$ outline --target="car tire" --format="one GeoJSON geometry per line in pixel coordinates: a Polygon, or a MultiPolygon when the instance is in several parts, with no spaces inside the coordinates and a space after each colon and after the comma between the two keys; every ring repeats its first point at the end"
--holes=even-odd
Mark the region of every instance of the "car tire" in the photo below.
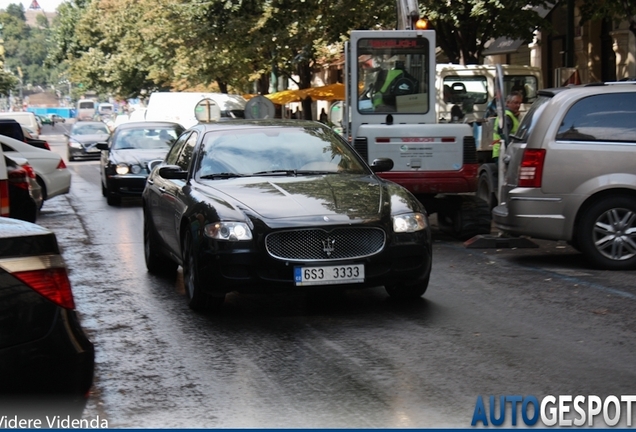
{"type": "Polygon", "coordinates": [[[108,192],[107,189],[103,183],[101,183],[102,195],[103,197],[107,197],[108,196],[108,192]]]}
{"type": "Polygon", "coordinates": [[[577,243],[581,251],[589,262],[597,267],[610,270],[627,270],[636,268],[636,237],[628,230],[636,230],[636,201],[631,197],[617,195],[604,198],[596,202],[582,212],[582,216],[579,223],[577,243]]]}
{"type": "Polygon", "coordinates": [[[225,297],[223,296],[218,297],[209,295],[203,291],[203,284],[200,277],[198,269],[198,262],[197,255],[194,249],[192,234],[188,231],[185,236],[183,244],[183,277],[186,294],[188,298],[188,305],[192,310],[199,311],[203,311],[215,309],[219,309],[223,304],[225,297]]]}
{"type": "Polygon", "coordinates": [[[153,225],[144,212],[144,256],[147,269],[150,273],[157,274],[175,274],[179,265],[175,262],[159,253],[159,242],[157,238],[157,233],[153,225]]]}
{"type": "Polygon", "coordinates": [[[388,295],[393,299],[401,301],[412,300],[422,297],[427,290],[429,284],[430,274],[424,279],[423,279],[412,282],[403,282],[392,285],[385,286],[385,289],[388,295]]]}
{"type": "Polygon", "coordinates": [[[492,180],[488,172],[484,171],[479,175],[476,195],[487,203],[490,211],[497,205],[497,201],[492,180]]]}
{"type": "Polygon", "coordinates": [[[107,204],[111,206],[120,206],[121,202],[121,196],[120,196],[115,192],[113,190],[108,184],[106,187],[106,194],[107,204]]]}
{"type": "Polygon", "coordinates": [[[483,200],[475,196],[462,196],[461,195],[444,197],[441,207],[437,212],[438,225],[441,232],[448,234],[460,240],[464,241],[481,234],[490,234],[491,230],[491,217],[490,210],[487,203],[483,200]]]}

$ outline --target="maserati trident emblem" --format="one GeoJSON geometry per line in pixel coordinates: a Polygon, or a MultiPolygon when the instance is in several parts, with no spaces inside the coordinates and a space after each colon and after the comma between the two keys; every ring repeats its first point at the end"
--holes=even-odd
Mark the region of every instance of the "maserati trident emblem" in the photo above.
{"type": "Polygon", "coordinates": [[[334,244],[335,246],[335,239],[328,238],[322,241],[323,251],[326,253],[327,257],[330,257],[332,253],[333,253],[335,249],[334,244]]]}

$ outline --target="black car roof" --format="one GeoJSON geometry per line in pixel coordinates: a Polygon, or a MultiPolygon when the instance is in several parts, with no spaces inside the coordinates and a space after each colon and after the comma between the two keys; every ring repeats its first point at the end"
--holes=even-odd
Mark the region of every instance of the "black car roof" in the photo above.
{"type": "Polygon", "coordinates": [[[200,123],[192,127],[191,129],[198,129],[203,128],[206,130],[227,130],[240,128],[243,129],[269,127],[320,127],[329,128],[319,122],[311,120],[279,119],[227,119],[227,120],[205,123],[200,123]]]}
{"type": "Polygon", "coordinates": [[[174,122],[162,121],[140,121],[136,122],[129,122],[123,123],[117,126],[117,130],[128,129],[151,128],[164,127],[169,126],[174,127],[178,127],[184,129],[183,126],[178,123],[174,122]]]}

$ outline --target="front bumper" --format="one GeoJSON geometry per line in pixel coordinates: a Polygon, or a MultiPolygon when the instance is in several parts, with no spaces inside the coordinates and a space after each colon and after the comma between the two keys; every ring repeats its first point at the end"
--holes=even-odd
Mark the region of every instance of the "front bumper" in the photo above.
{"type": "Polygon", "coordinates": [[[107,179],[109,191],[120,196],[141,196],[145,186],[147,178],[147,175],[138,175],[132,174],[120,175],[114,174],[116,175],[108,175],[107,179]]]}
{"type": "Polygon", "coordinates": [[[552,240],[571,240],[571,220],[568,224],[568,217],[566,213],[564,200],[558,196],[548,196],[535,189],[518,188],[510,191],[505,202],[495,207],[492,213],[495,227],[507,234],[515,236],[529,236],[534,238],[552,240]]]}
{"type": "Polygon", "coordinates": [[[256,293],[271,292],[353,289],[392,285],[400,283],[427,279],[430,274],[432,259],[432,251],[429,230],[414,234],[408,234],[412,238],[407,242],[393,243],[377,254],[366,258],[339,261],[301,262],[292,262],[273,258],[266,252],[226,243],[219,247],[219,243],[206,241],[211,248],[205,247],[199,254],[199,275],[203,281],[202,285],[208,287],[210,294],[228,293],[232,291],[256,293]],[[294,276],[294,267],[345,265],[350,264],[365,264],[365,280],[360,283],[305,286],[296,286],[294,276]]]}

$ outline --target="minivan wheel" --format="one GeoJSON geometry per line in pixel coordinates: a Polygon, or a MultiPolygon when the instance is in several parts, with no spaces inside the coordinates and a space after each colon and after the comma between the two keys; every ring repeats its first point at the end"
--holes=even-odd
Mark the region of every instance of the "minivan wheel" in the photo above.
{"type": "Polygon", "coordinates": [[[583,213],[580,223],[578,241],[581,251],[592,264],[601,268],[612,270],[623,270],[636,268],[636,200],[623,196],[611,196],[603,199],[595,203],[583,213]]]}

